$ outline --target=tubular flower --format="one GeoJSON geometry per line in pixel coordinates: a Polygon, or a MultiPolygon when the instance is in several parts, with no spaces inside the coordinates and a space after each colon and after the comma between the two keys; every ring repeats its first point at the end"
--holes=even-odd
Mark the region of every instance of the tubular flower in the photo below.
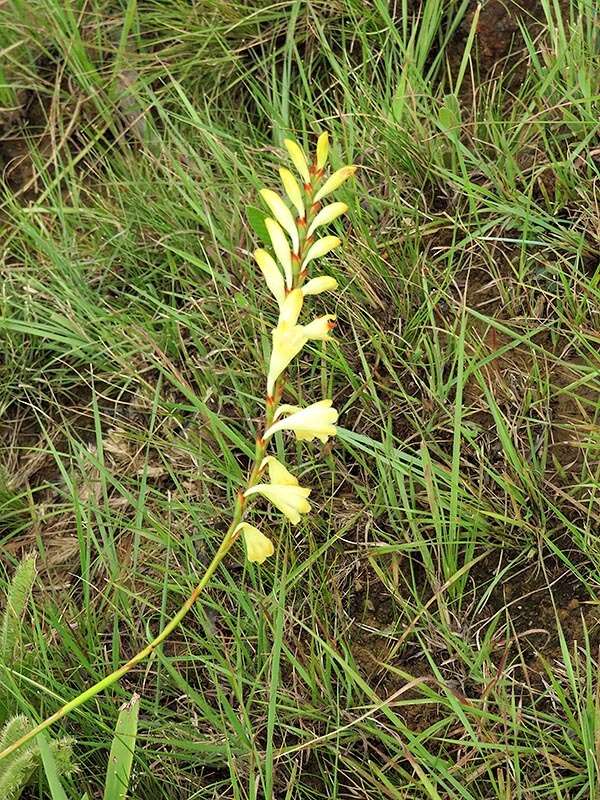
{"type": "Polygon", "coordinates": [[[298,253],[299,245],[299,236],[297,227],[292,214],[287,206],[277,193],[268,189],[262,189],[260,193],[263,199],[269,207],[276,220],[284,229],[289,235],[291,239],[294,253],[298,253]]]}
{"type": "Polygon", "coordinates": [[[261,564],[270,556],[274,554],[274,546],[270,539],[266,536],[257,528],[246,522],[240,522],[234,530],[234,534],[241,532],[244,538],[246,549],[247,557],[250,562],[255,562],[261,564]]]}
{"type": "Polygon", "coordinates": [[[267,393],[269,397],[273,396],[276,381],[292,360],[302,349],[309,340],[328,340],[333,326],[334,315],[325,315],[304,326],[299,325],[289,326],[279,326],[273,330],[272,338],[273,344],[267,380],[267,393]]]}
{"type": "Polygon", "coordinates": [[[296,209],[300,219],[305,219],[305,211],[303,197],[301,190],[296,180],[291,172],[287,169],[282,167],[279,170],[280,177],[285,191],[289,199],[296,209]]]}
{"type": "Polygon", "coordinates": [[[305,155],[303,151],[295,141],[285,138],[284,143],[291,159],[298,172],[306,185],[310,185],[310,177],[309,170],[305,155]]]}
{"type": "Polygon", "coordinates": [[[295,525],[300,521],[300,515],[310,513],[311,507],[307,499],[310,495],[311,489],[300,486],[297,479],[273,456],[268,456],[262,461],[261,468],[268,466],[270,483],[261,483],[247,489],[243,496],[248,497],[254,494],[259,494],[266,498],[274,505],[295,525]]]}
{"type": "MultiPolygon", "coordinates": [[[[325,315],[316,319],[304,326],[289,323],[287,316],[282,320],[285,308],[285,304],[280,315],[280,322],[271,334],[273,343],[267,379],[267,396],[273,396],[276,381],[292,360],[302,349],[309,340],[329,340],[335,315],[325,315]]],[[[301,290],[294,290],[299,292],[302,297],[301,290]]]]}
{"type": "Polygon", "coordinates": [[[276,381],[292,360],[302,349],[307,342],[302,326],[293,326],[295,327],[282,329],[278,327],[274,329],[272,335],[272,348],[267,379],[267,394],[269,398],[273,397],[275,385],[276,381]]]}
{"type": "Polygon", "coordinates": [[[341,241],[338,237],[332,236],[326,236],[316,241],[311,247],[310,247],[301,267],[305,269],[309,262],[317,258],[322,257],[334,249],[338,247],[341,241]]]}
{"type": "Polygon", "coordinates": [[[350,165],[341,168],[334,173],[330,177],[315,195],[313,203],[317,203],[324,197],[336,190],[340,186],[349,178],[354,175],[357,169],[357,165],[350,165]]]}
{"type": "Polygon", "coordinates": [[[277,257],[283,268],[288,289],[292,287],[293,279],[291,250],[281,227],[274,219],[267,217],[265,223],[274,250],[277,257]]]}
{"type": "Polygon", "coordinates": [[[315,228],[328,224],[348,210],[347,204],[340,202],[336,202],[324,207],[320,210],[311,224],[307,232],[307,238],[317,229],[315,228]]]}
{"type": "Polygon", "coordinates": [[[267,395],[272,397],[276,380],[306,343],[307,339],[302,326],[296,325],[302,307],[303,295],[301,289],[295,289],[290,292],[281,305],[278,326],[272,330],[272,349],[267,380],[267,395]]]}
{"type": "Polygon", "coordinates": [[[263,249],[259,248],[254,253],[254,257],[258,264],[268,287],[277,301],[281,309],[286,297],[285,288],[285,282],[280,270],[275,261],[269,253],[263,249]]]}
{"type": "Polygon", "coordinates": [[[324,445],[330,436],[335,436],[337,432],[335,425],[338,418],[338,412],[332,405],[332,399],[324,399],[302,409],[295,406],[285,405],[280,406],[275,416],[276,422],[268,428],[264,435],[265,440],[278,431],[289,430],[294,432],[299,441],[310,441],[317,437],[324,445]],[[286,414],[290,416],[279,419],[286,414]]]}

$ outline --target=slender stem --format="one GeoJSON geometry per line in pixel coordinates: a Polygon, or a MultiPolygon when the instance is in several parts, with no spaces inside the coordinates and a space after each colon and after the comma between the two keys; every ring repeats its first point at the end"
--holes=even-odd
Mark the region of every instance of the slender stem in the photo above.
{"type": "MultiPolygon", "coordinates": [[[[241,491],[237,495],[232,521],[218,549],[200,581],[181,607],[155,638],[127,662],[116,670],[88,688],[40,723],[19,739],[0,752],[0,760],[5,758],[57,721],[115,683],[135,666],[153,653],[170,635],[179,625],[198,599],[225,556],[238,538],[236,530],[244,516],[246,508],[246,499],[241,491]]],[[[272,397],[267,397],[265,403],[263,434],[257,439],[254,459],[246,487],[250,488],[256,484],[262,472],[261,466],[265,455],[267,444],[263,437],[264,433],[272,424],[283,393],[285,376],[281,375],[276,381],[272,397]]],[[[306,276],[300,271],[309,243],[306,237],[306,232],[315,215],[317,209],[312,205],[312,198],[315,187],[321,176],[316,174],[314,181],[304,187],[307,213],[303,224],[298,224],[300,244],[299,251],[295,260],[297,268],[294,272],[293,289],[301,286],[306,276]]]]}

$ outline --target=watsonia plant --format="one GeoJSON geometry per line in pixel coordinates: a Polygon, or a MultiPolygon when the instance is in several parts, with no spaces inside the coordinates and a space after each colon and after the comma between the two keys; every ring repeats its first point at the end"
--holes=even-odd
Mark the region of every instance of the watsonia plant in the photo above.
{"type": "Polygon", "coordinates": [[[328,134],[323,132],[318,139],[315,157],[310,164],[301,146],[291,140],[284,140],[287,150],[301,182],[284,166],[279,171],[284,191],[292,207],[276,192],[270,189],[261,189],[261,196],[272,215],[264,220],[273,254],[262,248],[255,250],[254,257],[278,306],[278,321],[272,332],[272,348],[266,376],[266,392],[262,432],[256,437],[255,453],[246,484],[237,494],[231,523],[201,580],[181,608],[154,640],[124,665],[89,688],[0,752],[1,760],[62,717],[113,684],[156,649],[177,627],[197,600],[226,554],[240,538],[244,541],[248,561],[261,563],[274,552],[273,542],[262,531],[248,520],[252,500],[259,495],[267,499],[295,526],[311,509],[309,501],[310,488],[302,485],[281,461],[268,452],[274,434],[279,431],[293,432],[297,440],[310,441],[317,439],[324,443],[336,433],[337,412],[329,398],[321,399],[303,408],[282,402],[286,369],[309,341],[324,341],[330,338],[335,322],[334,314],[326,314],[303,324],[299,322],[307,297],[336,290],[338,284],[332,277],[321,275],[310,277],[314,262],[339,246],[340,239],[331,235],[319,236],[320,230],[347,211],[347,204],[340,202],[328,202],[329,197],[357,170],[354,165],[344,166],[326,178],[325,171],[329,153],[328,134]]]}

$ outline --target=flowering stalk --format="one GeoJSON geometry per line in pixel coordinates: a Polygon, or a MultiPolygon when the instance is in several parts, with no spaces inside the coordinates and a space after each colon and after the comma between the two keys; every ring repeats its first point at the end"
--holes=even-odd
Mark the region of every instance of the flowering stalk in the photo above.
{"type": "Polygon", "coordinates": [[[347,204],[336,202],[323,207],[322,200],[356,172],[356,166],[342,167],[325,180],[324,172],[329,150],[328,137],[325,132],[319,137],[314,160],[310,166],[303,151],[293,140],[284,140],[288,153],[302,180],[302,187],[288,169],[280,168],[280,175],[285,192],[294,209],[294,214],[278,193],[268,189],[261,190],[261,195],[272,214],[265,221],[276,260],[264,249],[255,250],[254,257],[279,307],[279,320],[272,332],[273,343],[267,377],[266,396],[262,430],[256,441],[255,454],[245,489],[237,494],[231,523],[199,583],[176,614],[150,643],[125,664],[87,689],[0,753],[0,761],[70,712],[112,685],[156,650],[178,626],[199,597],[225,556],[241,535],[244,539],[248,561],[261,563],[274,552],[273,544],[260,530],[245,520],[251,498],[259,494],[266,498],[295,525],[311,508],[308,499],[310,489],[302,486],[281,462],[266,452],[271,438],[277,431],[292,430],[297,439],[307,441],[317,438],[323,443],[336,434],[337,413],[330,399],[319,400],[303,409],[281,403],[287,367],[309,340],[327,340],[334,325],[335,316],[327,314],[304,325],[298,323],[305,297],[337,289],[337,282],[329,276],[316,276],[307,281],[309,264],[339,246],[340,240],[333,236],[316,237],[317,230],[347,211],[347,204]],[[269,482],[262,482],[266,472],[269,482]]]}

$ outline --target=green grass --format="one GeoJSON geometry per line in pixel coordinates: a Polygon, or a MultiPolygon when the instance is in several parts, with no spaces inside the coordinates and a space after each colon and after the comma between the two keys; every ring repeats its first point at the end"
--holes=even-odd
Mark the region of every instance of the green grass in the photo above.
{"type": "MultiPolygon", "coordinates": [[[[311,147],[323,128],[332,134],[332,164],[359,163],[357,180],[338,194],[351,205],[349,228],[333,223],[345,243],[326,267],[339,280],[337,345],[309,349],[289,383],[289,402],[332,392],[343,425],[331,451],[304,445],[296,454],[318,510],[293,531],[272,517],[276,556],[260,568],[245,564],[241,547],[232,554],[182,628],[153,659],[54,731],[77,739],[70,799],[101,794],[119,707],[137,691],[141,696],[131,798],[352,798],[522,800],[599,798],[598,602],[600,579],[599,134],[600,16],[593,0],[543,1],[516,26],[507,68],[490,70],[490,36],[468,2],[237,2],[9,0],[0,10],[0,143],[2,248],[0,305],[0,537],[4,587],[21,553],[36,549],[40,574],[24,631],[26,659],[7,684],[11,709],[37,721],[137,652],[178,608],[217,546],[251,455],[273,310],[250,256],[258,238],[248,221],[262,185],[275,186],[286,134],[311,147]]],[[[32,798],[50,797],[42,775],[32,798]]]]}

